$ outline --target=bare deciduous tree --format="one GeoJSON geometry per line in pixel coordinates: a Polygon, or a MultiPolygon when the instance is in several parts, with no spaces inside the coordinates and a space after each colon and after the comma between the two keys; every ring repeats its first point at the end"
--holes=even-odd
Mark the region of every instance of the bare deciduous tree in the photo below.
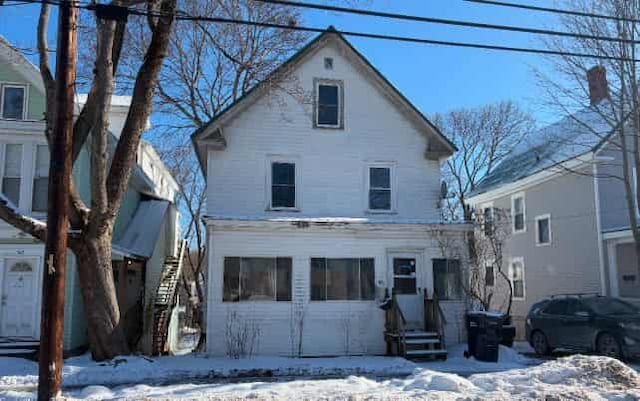
{"type": "Polygon", "coordinates": [[[468,194],[473,190],[483,177],[490,173],[533,129],[534,125],[532,117],[510,100],[477,108],[456,110],[443,114],[439,114],[434,117],[434,123],[458,146],[458,151],[443,165],[443,176],[450,192],[441,205],[446,220],[472,220],[472,212],[470,206],[466,202],[468,194]]]}
{"type": "MultiPolygon", "coordinates": [[[[640,170],[640,96],[638,86],[638,56],[636,49],[640,27],[636,22],[640,17],[640,2],[625,0],[570,0],[566,7],[581,11],[618,17],[610,20],[594,17],[565,15],[559,19],[567,31],[592,37],[546,39],[545,43],[550,49],[565,51],[581,51],[612,58],[599,60],[564,56],[549,59],[553,72],[547,75],[537,70],[537,75],[548,96],[548,103],[574,122],[583,134],[563,139],[565,143],[584,147],[588,150],[601,141],[617,154],[616,160],[603,161],[598,165],[605,167],[606,173],[599,172],[595,173],[598,178],[615,180],[624,188],[626,209],[635,245],[636,259],[640,271],[640,230],[637,211],[638,195],[635,190],[640,182],[640,176],[632,173],[634,168],[640,170]],[[606,71],[608,79],[608,88],[591,88],[586,77],[596,63],[606,71]],[[575,111],[583,108],[590,98],[590,118],[585,118],[575,111]],[[619,38],[620,42],[592,39],[597,36],[619,38]],[[594,96],[594,89],[605,90],[602,97],[594,96]]],[[[591,175],[591,171],[573,170],[568,172],[591,175]]]]}
{"type": "MultiPolygon", "coordinates": [[[[86,312],[90,347],[94,358],[100,360],[129,352],[127,343],[120,320],[111,263],[111,247],[114,223],[130,178],[141,138],[151,111],[152,100],[158,76],[166,54],[173,25],[173,16],[176,0],[154,0],[147,3],[148,7],[156,7],[163,12],[162,17],[148,19],[151,39],[145,49],[146,57],[138,66],[132,81],[132,103],[114,153],[109,157],[107,148],[108,128],[108,117],[114,85],[114,79],[119,63],[127,22],[96,18],[94,40],[97,44],[94,56],[94,68],[87,100],[74,124],[73,135],[73,158],[75,162],[86,142],[90,138],[91,188],[91,202],[87,207],[72,184],[70,204],[70,224],[69,247],[76,256],[82,294],[86,312]]],[[[39,65],[45,88],[46,104],[46,137],[50,140],[56,107],[55,100],[55,79],[51,73],[47,44],[50,4],[42,4],[37,30],[39,65]]],[[[22,215],[6,202],[0,202],[0,218],[41,241],[45,241],[46,223],[22,215]]],[[[118,1],[117,5],[134,6],[138,1],[118,1]]]]}

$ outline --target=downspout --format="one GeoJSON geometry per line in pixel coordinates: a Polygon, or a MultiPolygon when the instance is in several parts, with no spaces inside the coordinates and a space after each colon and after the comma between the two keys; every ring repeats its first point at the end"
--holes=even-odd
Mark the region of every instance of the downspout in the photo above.
{"type": "Polygon", "coordinates": [[[596,162],[592,166],[593,172],[594,192],[597,236],[599,260],[601,289],[600,290],[601,295],[607,295],[608,291],[606,284],[606,276],[605,267],[604,248],[601,221],[601,214],[599,194],[598,166],[596,162]]]}

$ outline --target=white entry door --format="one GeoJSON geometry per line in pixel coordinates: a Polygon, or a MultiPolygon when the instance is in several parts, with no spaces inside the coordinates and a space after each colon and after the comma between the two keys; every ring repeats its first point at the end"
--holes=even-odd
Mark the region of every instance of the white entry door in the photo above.
{"type": "Polygon", "coordinates": [[[418,254],[391,254],[389,260],[393,274],[393,292],[396,296],[398,304],[406,320],[408,329],[424,329],[424,304],[423,297],[424,269],[418,254]]]}
{"type": "Polygon", "coordinates": [[[36,284],[37,280],[36,271],[37,258],[4,258],[4,273],[0,306],[0,336],[11,337],[34,337],[35,335],[37,293],[36,284]]]}

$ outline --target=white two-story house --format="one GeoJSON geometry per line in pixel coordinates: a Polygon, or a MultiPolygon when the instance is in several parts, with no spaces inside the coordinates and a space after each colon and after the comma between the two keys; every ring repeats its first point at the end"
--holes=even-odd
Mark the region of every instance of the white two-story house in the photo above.
{"type": "MultiPolygon", "coordinates": [[[[246,353],[289,355],[383,354],[385,314],[377,304],[392,292],[399,298],[437,292],[447,319],[446,334],[448,344],[460,341],[461,311],[465,309],[459,284],[462,274],[460,263],[447,263],[432,234],[435,228],[460,236],[468,227],[461,225],[442,225],[439,205],[441,181],[440,163],[456,150],[453,144],[352,46],[330,27],[272,73],[269,77],[193,134],[193,142],[207,182],[207,214],[205,218],[208,241],[207,352],[212,355],[233,354],[241,341],[246,353]]],[[[420,324],[422,312],[409,301],[401,305],[407,322],[420,324]]]]}

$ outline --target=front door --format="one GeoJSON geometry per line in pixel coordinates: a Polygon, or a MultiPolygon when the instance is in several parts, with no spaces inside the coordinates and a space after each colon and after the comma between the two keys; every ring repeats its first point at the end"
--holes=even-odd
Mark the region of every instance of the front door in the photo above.
{"type": "Polygon", "coordinates": [[[35,336],[35,318],[37,297],[36,290],[36,268],[37,258],[6,258],[4,261],[4,276],[2,282],[2,292],[0,306],[0,336],[9,337],[31,337],[35,336]]]}
{"type": "Polygon", "coordinates": [[[424,329],[424,302],[422,292],[421,284],[423,280],[422,273],[422,267],[419,263],[419,258],[413,255],[399,255],[391,257],[391,261],[393,270],[393,292],[406,320],[408,329],[424,329]]]}

